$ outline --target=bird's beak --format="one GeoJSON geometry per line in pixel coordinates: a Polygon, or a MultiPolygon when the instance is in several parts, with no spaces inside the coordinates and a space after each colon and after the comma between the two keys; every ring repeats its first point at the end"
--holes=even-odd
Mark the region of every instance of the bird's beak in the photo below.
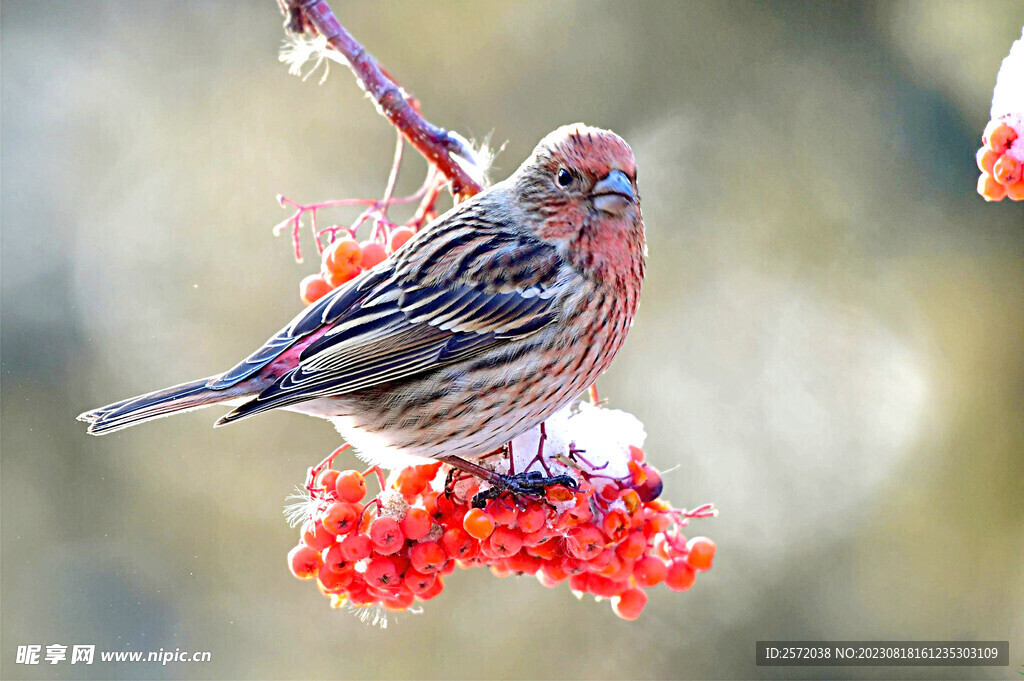
{"type": "Polygon", "coordinates": [[[596,209],[615,215],[621,216],[628,210],[629,206],[636,202],[636,196],[630,180],[622,171],[613,170],[605,177],[595,184],[591,193],[596,209]]]}

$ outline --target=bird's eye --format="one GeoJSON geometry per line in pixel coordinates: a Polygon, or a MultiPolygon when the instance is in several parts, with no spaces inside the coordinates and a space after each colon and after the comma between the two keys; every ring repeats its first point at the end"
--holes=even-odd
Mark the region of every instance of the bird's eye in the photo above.
{"type": "Polygon", "coordinates": [[[565,168],[560,168],[557,173],[556,179],[559,186],[563,188],[569,187],[573,181],[573,175],[565,168]]]}

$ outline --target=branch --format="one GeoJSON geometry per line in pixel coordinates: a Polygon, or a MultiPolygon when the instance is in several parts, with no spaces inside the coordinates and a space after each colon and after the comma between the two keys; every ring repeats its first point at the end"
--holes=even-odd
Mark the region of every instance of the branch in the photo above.
{"type": "Polygon", "coordinates": [[[471,165],[476,165],[475,155],[464,141],[442,128],[435,126],[420,115],[417,101],[395,82],[370,53],[342,26],[325,0],[277,0],[286,16],[285,29],[291,33],[303,33],[312,29],[324,37],[330,47],[342,55],[362,88],[373,98],[379,112],[389,120],[412,146],[444,175],[456,200],[463,200],[484,189],[482,184],[471,175],[456,157],[471,165]]]}

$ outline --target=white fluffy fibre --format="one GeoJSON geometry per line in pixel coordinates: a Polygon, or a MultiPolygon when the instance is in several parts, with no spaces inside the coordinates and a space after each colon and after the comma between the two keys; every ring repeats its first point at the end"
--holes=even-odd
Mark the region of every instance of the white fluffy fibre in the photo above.
{"type": "MultiPolygon", "coordinates": [[[[998,73],[992,99],[991,120],[1001,120],[1007,123],[1017,131],[1020,136],[1024,137],[1024,31],[1022,31],[1022,37],[1013,43],[1009,53],[1003,61],[998,73]]],[[[1013,144],[1007,154],[1016,160],[1024,162],[1024,144],[1013,144]]]]}

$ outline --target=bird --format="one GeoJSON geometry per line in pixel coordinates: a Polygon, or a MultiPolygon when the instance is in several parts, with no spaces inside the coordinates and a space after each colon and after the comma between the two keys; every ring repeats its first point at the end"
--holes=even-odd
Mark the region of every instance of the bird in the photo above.
{"type": "Polygon", "coordinates": [[[233,408],[214,423],[219,427],[273,409],[283,409],[328,419],[362,459],[381,468],[398,468],[441,460],[480,476],[483,469],[472,461],[497,449],[577,399],[606,370],[622,346],[638,309],[647,253],[633,151],[615,132],[578,123],[560,127],[543,138],[515,172],[434,219],[387,259],[308,306],[260,348],[226,372],[110,404],[79,415],[93,435],[105,434],[157,418],[222,403],[233,408]]]}

